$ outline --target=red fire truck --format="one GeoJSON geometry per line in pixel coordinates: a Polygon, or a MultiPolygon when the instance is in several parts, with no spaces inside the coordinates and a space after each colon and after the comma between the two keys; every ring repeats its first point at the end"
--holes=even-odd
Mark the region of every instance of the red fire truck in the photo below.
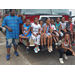
{"type": "MultiPolygon", "coordinates": [[[[69,15],[69,9],[19,9],[16,14],[23,14],[25,21],[27,20],[25,19],[30,19],[31,23],[33,23],[33,21],[34,17],[38,17],[39,20],[43,20],[44,24],[45,22],[46,17],[48,17],[52,19],[56,20],[57,17],[60,17],[61,20],[61,17],[65,17],[65,20],[68,21],[69,15]]],[[[8,15],[9,14],[9,10],[7,9],[6,8],[5,12],[4,16],[5,15],[4,17],[8,15]],[[6,13],[7,13],[7,14],[6,15],[6,13]]],[[[33,40],[30,39],[30,46],[34,46],[33,40]]],[[[24,39],[22,43],[25,45],[26,45],[26,41],[24,39]]],[[[20,32],[22,28],[22,25],[20,25],[20,32]]],[[[20,42],[21,42],[21,41],[20,40],[20,42]]]]}

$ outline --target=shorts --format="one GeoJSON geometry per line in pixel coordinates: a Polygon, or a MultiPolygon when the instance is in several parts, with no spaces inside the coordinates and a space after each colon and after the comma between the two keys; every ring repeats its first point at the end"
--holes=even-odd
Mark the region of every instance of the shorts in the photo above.
{"type": "MultiPolygon", "coordinates": [[[[30,36],[28,36],[27,42],[29,42],[30,38],[30,36]]],[[[24,34],[20,34],[23,36],[24,36],[24,34]]]]}
{"type": "Polygon", "coordinates": [[[39,36],[38,34],[36,38],[32,33],[31,38],[32,40],[33,38],[34,44],[39,45],[40,43],[40,34],[39,36]]]}
{"type": "Polygon", "coordinates": [[[11,48],[12,47],[12,43],[14,47],[18,46],[19,39],[6,39],[6,48],[11,48]]]}
{"type": "Polygon", "coordinates": [[[64,35],[65,32],[62,30],[61,31],[64,35]]]}
{"type": "MultiPolygon", "coordinates": [[[[61,31],[60,34],[61,37],[64,35],[61,31]]],[[[59,36],[59,35],[56,31],[57,36],[59,36]]]]}
{"type": "Polygon", "coordinates": [[[55,35],[56,35],[53,31],[52,33],[55,35]]]}
{"type": "Polygon", "coordinates": [[[51,33],[46,33],[45,36],[47,36],[51,35],[51,33]]]}

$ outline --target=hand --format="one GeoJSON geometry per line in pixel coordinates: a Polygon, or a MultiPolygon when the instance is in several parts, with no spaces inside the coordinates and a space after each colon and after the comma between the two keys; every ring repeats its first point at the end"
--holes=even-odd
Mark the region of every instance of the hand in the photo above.
{"type": "Polygon", "coordinates": [[[60,32],[57,33],[60,35],[60,32]]]}
{"type": "Polygon", "coordinates": [[[22,13],[21,16],[22,17],[23,17],[22,13]]]}
{"type": "Polygon", "coordinates": [[[75,56],[75,53],[73,51],[73,56],[75,56]]]}
{"type": "Polygon", "coordinates": [[[27,37],[27,35],[24,36],[27,37]]]}
{"type": "Polygon", "coordinates": [[[12,32],[12,29],[10,28],[8,28],[9,32],[12,32]]]}
{"type": "Polygon", "coordinates": [[[35,37],[37,37],[37,34],[35,34],[35,37]]]}

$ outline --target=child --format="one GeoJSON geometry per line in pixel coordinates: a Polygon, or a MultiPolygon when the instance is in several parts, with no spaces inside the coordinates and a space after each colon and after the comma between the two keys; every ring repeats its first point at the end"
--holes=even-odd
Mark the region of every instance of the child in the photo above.
{"type": "Polygon", "coordinates": [[[63,36],[63,32],[62,34],[61,29],[60,19],[59,16],[56,20],[55,24],[56,30],[56,31],[59,35],[58,34],[59,38],[59,43],[57,44],[61,45],[61,40],[63,36]]]}
{"type": "Polygon", "coordinates": [[[44,28],[42,27],[43,23],[42,19],[41,21],[40,19],[39,24],[41,25],[40,32],[41,37],[40,35],[41,41],[41,50],[43,51],[47,49],[46,46],[46,40],[45,42],[46,38],[44,31],[44,28]],[[43,43],[44,43],[44,44],[43,45],[43,43]]]}
{"type": "MultiPolygon", "coordinates": [[[[50,18],[46,18],[46,24],[44,26],[44,32],[47,39],[47,47],[49,52],[53,51],[52,46],[52,36],[50,32],[49,31],[51,28],[50,22],[50,18]],[[50,43],[50,47],[49,45],[50,43]]],[[[46,41],[46,40],[45,39],[45,41],[46,41]]]]}
{"type": "Polygon", "coordinates": [[[74,44],[73,37],[73,29],[72,31],[73,26],[72,21],[71,23],[72,19],[73,18],[69,17],[68,22],[66,24],[66,28],[67,32],[71,33],[70,34],[71,42],[72,46],[74,44]]]}
{"type": "Polygon", "coordinates": [[[33,22],[31,26],[31,30],[32,34],[31,37],[33,40],[35,45],[34,52],[37,53],[39,53],[37,52],[41,50],[39,48],[40,42],[40,35],[37,34],[41,33],[39,31],[41,27],[38,23],[38,21],[39,21],[37,17],[34,18],[34,24],[33,22]]]}
{"type": "Polygon", "coordinates": [[[59,37],[56,32],[56,29],[54,24],[54,20],[52,18],[51,22],[51,26],[52,32],[52,36],[54,40],[56,47],[57,49],[58,43],[58,37],[59,37]]]}
{"type": "MultiPolygon", "coordinates": [[[[74,20],[73,29],[73,43],[75,39],[75,22],[74,20]]],[[[75,45],[74,43],[73,46],[75,45]]]]}
{"type": "Polygon", "coordinates": [[[63,37],[61,47],[59,50],[60,55],[59,60],[61,64],[64,64],[63,57],[63,55],[65,59],[68,59],[67,55],[68,56],[75,56],[75,52],[73,50],[71,46],[70,37],[69,33],[67,31],[64,35],[64,39],[63,37]]]}
{"type": "Polygon", "coordinates": [[[26,25],[25,23],[22,27],[22,33],[24,34],[19,35],[19,38],[26,39],[27,41],[26,53],[29,53],[29,40],[31,35],[30,26],[30,20],[28,18],[26,21],[26,25]]]}
{"type": "Polygon", "coordinates": [[[65,18],[63,16],[60,23],[61,25],[61,32],[64,34],[66,31],[67,33],[66,29],[66,25],[65,18]]]}

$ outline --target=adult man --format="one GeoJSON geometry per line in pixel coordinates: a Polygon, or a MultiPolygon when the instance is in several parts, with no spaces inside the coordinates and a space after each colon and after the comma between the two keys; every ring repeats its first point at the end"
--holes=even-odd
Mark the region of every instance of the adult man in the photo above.
{"type": "Polygon", "coordinates": [[[22,16],[21,14],[21,18],[20,18],[16,16],[15,17],[16,10],[14,9],[10,9],[10,15],[5,17],[3,21],[2,27],[5,27],[6,29],[6,42],[7,54],[6,59],[9,60],[10,56],[10,49],[13,42],[15,52],[14,50],[14,52],[17,57],[19,55],[17,51],[18,42],[19,38],[19,24],[24,22],[23,14],[22,16]],[[22,21],[21,19],[22,17],[22,21]]]}

